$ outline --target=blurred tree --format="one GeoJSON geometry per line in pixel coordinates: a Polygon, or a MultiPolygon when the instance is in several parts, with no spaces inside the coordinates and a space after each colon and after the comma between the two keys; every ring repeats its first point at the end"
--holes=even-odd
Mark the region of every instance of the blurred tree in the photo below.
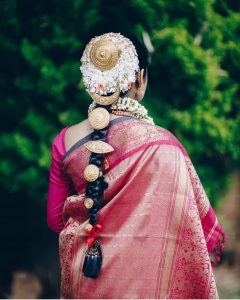
{"type": "Polygon", "coordinates": [[[214,206],[219,200],[231,172],[239,163],[239,135],[238,130],[240,123],[239,105],[240,51],[240,7],[238,1],[196,0],[124,0],[120,1],[94,0],[85,1],[81,0],[58,1],[54,0],[31,1],[3,0],[1,4],[0,34],[2,75],[0,79],[2,94],[0,105],[0,121],[3,132],[0,138],[1,154],[0,167],[2,199],[1,206],[1,220],[8,224],[9,232],[2,232],[3,238],[12,239],[10,253],[8,244],[2,250],[5,254],[15,256],[11,264],[5,266],[10,269],[18,260],[25,259],[41,245],[39,251],[47,251],[56,241],[47,230],[45,214],[51,142],[62,127],[76,123],[87,117],[87,111],[90,99],[80,81],[79,60],[85,45],[92,36],[109,31],[134,33],[141,37],[143,30],[149,33],[155,50],[152,56],[148,92],[143,102],[159,126],[166,127],[178,137],[190,155],[211,201],[214,206]],[[23,252],[16,255],[14,247],[21,242],[23,252]]]}

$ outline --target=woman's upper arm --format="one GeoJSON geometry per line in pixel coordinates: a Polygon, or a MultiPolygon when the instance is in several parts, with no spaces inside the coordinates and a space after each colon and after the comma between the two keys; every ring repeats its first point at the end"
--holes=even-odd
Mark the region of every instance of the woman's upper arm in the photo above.
{"type": "Polygon", "coordinates": [[[51,154],[51,164],[49,174],[48,198],[47,203],[47,223],[49,228],[58,233],[63,229],[64,225],[62,217],[63,206],[66,198],[70,193],[70,187],[69,183],[64,175],[62,171],[61,163],[62,157],[65,152],[64,141],[63,136],[64,138],[64,130],[62,130],[55,138],[52,143],[51,154]]]}

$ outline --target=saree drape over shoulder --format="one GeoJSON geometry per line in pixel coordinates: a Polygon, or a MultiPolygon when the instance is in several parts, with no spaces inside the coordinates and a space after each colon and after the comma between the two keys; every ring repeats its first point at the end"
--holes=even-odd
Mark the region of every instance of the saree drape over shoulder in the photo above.
{"type": "Polygon", "coordinates": [[[83,176],[84,170],[89,162],[90,151],[84,147],[84,143],[89,140],[89,136],[76,143],[62,158],[62,170],[65,177],[69,179],[79,197],[75,198],[69,198],[65,201],[62,214],[64,226],[59,235],[59,247],[61,270],[61,298],[93,299],[98,298],[108,299],[179,298],[218,298],[218,296],[209,253],[215,253],[219,259],[219,251],[223,249],[224,235],[220,225],[206,195],[196,172],[186,151],[174,135],[167,130],[130,117],[123,117],[111,121],[106,141],[116,150],[106,155],[104,163],[105,180],[110,184],[104,194],[102,207],[98,213],[98,222],[104,227],[97,239],[101,242],[103,254],[103,262],[100,275],[95,279],[85,277],[82,272],[82,266],[85,252],[87,248],[85,226],[88,222],[87,210],[83,204],[86,182],[83,176]]]}

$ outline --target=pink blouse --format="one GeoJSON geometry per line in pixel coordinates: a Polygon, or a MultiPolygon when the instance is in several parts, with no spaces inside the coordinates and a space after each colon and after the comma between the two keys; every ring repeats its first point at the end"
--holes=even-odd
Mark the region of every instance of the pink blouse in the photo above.
{"type": "Polygon", "coordinates": [[[64,226],[63,222],[62,217],[63,206],[67,196],[70,196],[71,190],[69,183],[64,176],[62,170],[61,166],[61,162],[62,158],[66,151],[64,140],[64,136],[66,131],[69,126],[64,128],[57,134],[52,143],[51,154],[52,159],[49,174],[48,198],[47,203],[47,223],[49,228],[58,233],[62,230],[64,226]]]}

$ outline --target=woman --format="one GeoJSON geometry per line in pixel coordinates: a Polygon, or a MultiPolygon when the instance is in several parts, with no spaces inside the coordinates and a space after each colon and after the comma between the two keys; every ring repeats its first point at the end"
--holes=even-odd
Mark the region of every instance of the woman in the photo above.
{"type": "Polygon", "coordinates": [[[93,101],[89,108],[87,119],[77,125],[65,127],[55,138],[52,145],[52,160],[50,175],[47,217],[49,227],[59,233],[59,246],[61,270],[61,298],[138,298],[218,298],[211,262],[209,254],[215,254],[215,260],[219,260],[219,252],[223,249],[224,235],[189,157],[185,149],[171,132],[154,124],[146,109],[140,103],[146,90],[148,57],[145,47],[136,39],[129,39],[118,33],[108,33],[91,39],[85,49],[81,61],[81,70],[84,84],[93,101]]]}

